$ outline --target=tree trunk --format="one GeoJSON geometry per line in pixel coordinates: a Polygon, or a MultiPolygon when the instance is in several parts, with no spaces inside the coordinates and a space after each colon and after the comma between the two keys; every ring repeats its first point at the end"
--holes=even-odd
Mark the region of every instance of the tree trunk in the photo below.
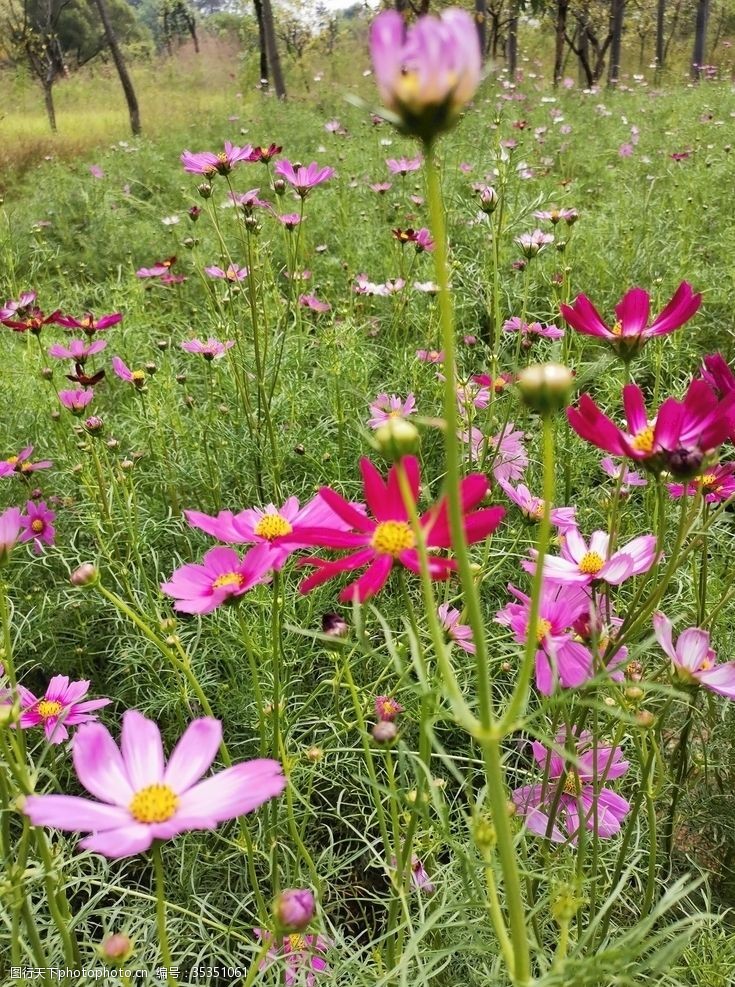
{"type": "Polygon", "coordinates": [[[51,131],[57,133],[57,127],[54,102],[53,97],[53,79],[49,80],[48,78],[42,82],[44,95],[44,103],[51,131]]]}
{"type": "Polygon", "coordinates": [[[518,51],[518,40],[517,36],[518,28],[518,0],[512,0],[512,4],[508,23],[507,54],[508,71],[511,82],[515,81],[517,69],[518,51]]]}
{"type": "Polygon", "coordinates": [[[200,54],[200,49],[196,25],[196,17],[185,11],[186,20],[186,24],[191,37],[192,38],[194,50],[196,54],[200,54]]]}
{"type": "Polygon", "coordinates": [[[260,61],[260,82],[262,88],[267,89],[268,87],[269,74],[268,61],[261,0],[254,0],[255,13],[258,26],[260,61]]]}
{"type": "Polygon", "coordinates": [[[705,57],[707,28],[709,16],[709,0],[698,0],[696,19],[695,36],[691,68],[691,77],[696,80],[701,77],[701,67],[704,63],[705,57]]]}
{"type": "Polygon", "coordinates": [[[665,59],[665,22],[666,0],[657,0],[656,33],[656,63],[657,71],[663,70],[665,59]]]}
{"type": "Polygon", "coordinates": [[[555,43],[554,76],[553,81],[555,88],[561,79],[563,71],[564,52],[568,9],[569,4],[568,0],[557,0],[557,9],[555,43]]]}
{"type": "Polygon", "coordinates": [[[287,95],[278,50],[271,0],[261,0],[265,44],[269,66],[274,84],[276,95],[279,99],[285,99],[287,95]]]}
{"type": "Polygon", "coordinates": [[[139,108],[135,90],[111,23],[105,0],[94,0],[104,28],[106,40],[111,52],[118,74],[128,107],[132,134],[136,136],[141,133],[141,129],[139,108]]]}
{"type": "Polygon", "coordinates": [[[487,49],[487,0],[475,0],[475,16],[478,34],[478,38],[483,61],[484,61],[487,49]]]}
{"type": "Polygon", "coordinates": [[[610,31],[611,35],[610,58],[608,76],[608,85],[614,86],[619,82],[621,54],[625,7],[625,0],[611,0],[611,18],[610,31]]]}

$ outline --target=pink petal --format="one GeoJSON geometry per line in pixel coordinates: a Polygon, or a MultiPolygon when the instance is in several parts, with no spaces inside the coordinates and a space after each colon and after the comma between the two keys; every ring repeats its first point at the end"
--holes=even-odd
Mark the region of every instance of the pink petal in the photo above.
{"type": "Polygon", "coordinates": [[[177,815],[189,819],[195,828],[197,819],[225,821],[252,811],[270,799],[282,793],[287,783],[279,762],[268,759],[258,759],[235,765],[192,787],[181,795],[177,815]]]}
{"type": "Polygon", "coordinates": [[[171,754],[164,775],[164,781],[178,794],[183,793],[202,777],[214,761],[222,739],[222,729],[220,721],[213,718],[201,718],[190,723],[171,754]]]}
{"type": "Polygon", "coordinates": [[[106,805],[81,797],[64,795],[50,794],[51,795],[27,796],[23,804],[23,811],[35,826],[49,826],[66,831],[94,832],[108,830],[125,825],[130,821],[130,816],[126,809],[116,805],[106,805]]]}
{"type": "Polygon", "coordinates": [[[80,848],[99,853],[111,859],[115,859],[139,854],[148,850],[153,840],[152,827],[144,824],[132,823],[116,829],[112,829],[106,832],[98,832],[80,841],[80,848]]]}
{"type": "Polygon", "coordinates": [[[136,791],[153,784],[161,783],[164,772],[164,761],[162,744],[159,729],[155,722],[146,718],[136,710],[128,710],[124,713],[121,735],[121,752],[132,788],[136,791]]]}
{"type": "Polygon", "coordinates": [[[101,723],[88,723],[80,727],[75,734],[72,746],[73,761],[76,773],[82,785],[93,795],[105,802],[126,807],[133,798],[134,792],[119,749],[107,729],[101,723]]]}

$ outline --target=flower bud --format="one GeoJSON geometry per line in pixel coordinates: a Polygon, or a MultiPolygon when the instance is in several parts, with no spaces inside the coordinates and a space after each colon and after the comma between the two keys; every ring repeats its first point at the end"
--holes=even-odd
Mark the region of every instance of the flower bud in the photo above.
{"type": "Polygon", "coordinates": [[[644,695],[644,691],[638,686],[631,686],[625,689],[625,696],[632,701],[635,702],[641,699],[644,695]]]}
{"type": "Polygon", "coordinates": [[[119,964],[124,963],[130,956],[132,952],[132,943],[129,937],[123,933],[114,933],[106,937],[98,950],[103,961],[119,964]]]}
{"type": "Polygon", "coordinates": [[[285,193],[286,189],[286,182],[282,179],[275,179],[273,183],[273,190],[277,196],[281,196],[285,193]]]}
{"type": "Polygon", "coordinates": [[[491,214],[495,212],[499,202],[499,197],[494,188],[487,186],[480,193],[480,206],[483,212],[487,214],[491,214]]]}
{"type": "Polygon", "coordinates": [[[70,580],[75,587],[83,587],[95,585],[99,580],[99,573],[95,565],[89,561],[78,566],[71,575],[70,580]]]}
{"type": "Polygon", "coordinates": [[[554,363],[531,365],[519,373],[518,386],[522,397],[528,407],[542,414],[558,411],[568,403],[573,381],[572,373],[567,367],[554,363]]]}
{"type": "Polygon", "coordinates": [[[654,725],[655,721],[655,715],[648,710],[640,710],[636,715],[636,724],[643,729],[648,729],[654,725]]]}
{"type": "Polygon", "coordinates": [[[274,901],[273,912],[276,923],[282,931],[302,931],[306,929],[314,917],[315,911],[315,904],[314,897],[311,891],[307,889],[287,889],[280,893],[274,901]]]}
{"type": "Polygon", "coordinates": [[[346,637],[349,631],[349,626],[342,616],[336,613],[329,613],[323,614],[322,621],[322,632],[330,637],[341,638],[346,637]]]}
{"type": "Polygon", "coordinates": [[[305,753],[305,757],[310,761],[315,763],[321,760],[324,756],[324,752],[319,746],[314,745],[307,749],[305,753]]]}
{"type": "Polygon", "coordinates": [[[401,418],[392,418],[383,423],[375,432],[374,439],[375,449],[388,460],[395,462],[405,455],[415,454],[418,450],[420,442],[420,436],[416,427],[410,422],[401,418]]]}
{"type": "Polygon", "coordinates": [[[49,367],[44,367],[40,373],[41,378],[45,380],[51,380],[53,377],[53,369],[49,367]]]}
{"type": "Polygon", "coordinates": [[[398,728],[395,723],[387,720],[381,720],[374,725],[371,732],[374,740],[379,744],[388,744],[395,740],[398,735],[398,728]]]}
{"type": "Polygon", "coordinates": [[[101,432],[104,426],[102,418],[98,416],[91,416],[85,420],[84,425],[85,429],[91,434],[97,434],[101,432]]]}
{"type": "Polygon", "coordinates": [[[210,183],[206,182],[202,182],[197,188],[199,195],[204,199],[209,199],[212,194],[212,187],[210,183]]]}

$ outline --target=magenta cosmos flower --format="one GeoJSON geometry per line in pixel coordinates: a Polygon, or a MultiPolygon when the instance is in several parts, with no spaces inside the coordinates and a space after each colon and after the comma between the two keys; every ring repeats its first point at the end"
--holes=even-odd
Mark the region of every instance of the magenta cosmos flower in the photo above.
{"type": "Polygon", "coordinates": [[[58,391],[58,396],[63,406],[69,410],[74,414],[81,414],[94,397],[94,391],[91,389],[83,389],[58,391]]]}
{"type": "Polygon", "coordinates": [[[521,334],[523,348],[530,348],[534,342],[541,338],[556,340],[564,337],[564,330],[554,325],[543,325],[539,322],[527,323],[517,316],[506,320],[503,326],[503,332],[511,334],[521,334]]]}
{"type": "Polygon", "coordinates": [[[244,280],[248,277],[249,271],[247,267],[241,268],[234,264],[230,264],[227,269],[223,269],[217,266],[204,267],[205,272],[210,278],[217,279],[223,279],[229,282],[234,283],[244,280]]]}
{"type": "Polygon", "coordinates": [[[375,700],[374,707],[377,719],[382,722],[394,722],[400,714],[404,713],[404,708],[395,698],[383,695],[378,695],[375,700]]]}
{"type": "Polygon", "coordinates": [[[117,377],[125,382],[133,384],[138,389],[142,389],[146,381],[146,376],[144,370],[131,370],[120,357],[114,356],[111,361],[112,367],[117,377]]]}
{"type": "Polygon", "coordinates": [[[174,609],[180,612],[196,614],[208,614],[221,605],[243,595],[254,586],[265,581],[272,567],[267,546],[258,545],[241,559],[237,552],[230,548],[218,546],[208,551],[204,556],[201,564],[192,563],[184,565],[174,571],[170,581],[161,584],[161,590],[175,599],[174,609]]]}
{"type": "Polygon", "coordinates": [[[33,825],[90,833],[79,846],[111,858],[128,857],[148,850],[154,839],[165,840],[191,830],[216,828],[218,824],[252,811],[284,790],[287,783],[277,760],[257,759],[235,765],[200,781],[216,757],[222,738],[221,723],[213,718],[200,718],[189,724],[166,764],[158,725],[133,709],[123,714],[120,748],[106,728],[97,722],[81,726],[72,740],[73,761],[78,780],[97,801],[83,797],[53,794],[26,797],[22,809],[33,825]]]}
{"type": "Polygon", "coordinates": [[[89,357],[103,351],[106,347],[108,343],[104,340],[98,339],[88,343],[84,340],[78,340],[74,339],[69,342],[67,346],[60,344],[55,344],[49,347],[48,352],[49,356],[59,359],[66,359],[73,360],[83,366],[89,357]]]}
{"type": "Polygon", "coordinates": [[[15,507],[11,507],[0,513],[0,565],[3,565],[8,559],[19,538],[21,531],[21,513],[19,509],[15,507]]]}
{"type": "Polygon", "coordinates": [[[12,318],[16,315],[23,315],[32,308],[37,296],[36,292],[30,291],[21,294],[17,300],[8,300],[4,306],[0,308],[0,322],[5,322],[6,319],[12,318]]]}
{"type": "Polygon", "coordinates": [[[329,941],[320,935],[296,933],[279,938],[269,931],[255,927],[254,932],[260,941],[270,943],[266,958],[261,964],[261,970],[276,964],[283,966],[284,976],[284,984],[288,987],[304,984],[308,987],[314,987],[317,983],[317,975],[328,972],[329,968],[324,957],[331,945],[329,941]]]}
{"type": "Polygon", "coordinates": [[[298,304],[315,312],[321,314],[331,310],[331,305],[328,303],[319,299],[314,294],[300,294],[298,298],[298,304]]]}
{"type": "Polygon", "coordinates": [[[512,799],[529,830],[554,842],[576,845],[581,827],[596,831],[600,838],[610,838],[620,831],[622,822],[630,809],[629,802],[609,788],[603,787],[597,791],[601,779],[614,780],[625,774],[629,766],[620,748],[592,746],[591,735],[585,732],[577,740],[576,764],[569,763],[560,755],[536,742],[531,743],[534,758],[545,779],[541,784],[522,786],[512,791],[512,799]]]}
{"type": "Polygon", "coordinates": [[[34,306],[29,309],[20,308],[2,320],[3,324],[20,333],[30,332],[35,335],[39,335],[44,326],[54,323],[61,324],[61,312],[57,310],[46,316],[40,309],[34,306]]]}
{"type": "Polygon", "coordinates": [[[28,501],[26,508],[27,514],[21,517],[21,524],[23,531],[19,540],[23,542],[33,541],[34,550],[38,555],[42,550],[42,545],[53,546],[55,539],[55,529],[53,523],[57,515],[46,505],[45,501],[28,501]]]}
{"type": "Polygon", "coordinates": [[[33,445],[29,445],[21,450],[17,455],[11,456],[4,460],[0,460],[0,478],[9,476],[15,473],[21,476],[29,474],[36,471],[49,468],[53,466],[53,462],[48,460],[41,461],[34,463],[29,461],[34,449],[33,445]]]}
{"type": "Polygon", "coordinates": [[[701,490],[706,503],[717,503],[726,501],[735,496],[735,463],[728,463],[714,466],[687,484],[669,484],[668,489],[671,496],[677,498],[684,496],[694,496],[701,490]]]}
{"type": "Polygon", "coordinates": [[[157,262],[151,267],[142,267],[136,271],[136,277],[143,279],[150,278],[160,278],[170,273],[171,269],[177,260],[176,256],[172,256],[164,260],[157,262]]]}
{"type": "Polygon", "coordinates": [[[320,167],[316,162],[296,168],[287,159],[277,161],[274,169],[276,174],[280,176],[290,183],[302,199],[306,197],[312,189],[330,179],[334,176],[334,169],[330,167],[320,167]]]}
{"type": "MultiPolygon", "coordinates": [[[[423,157],[419,155],[413,158],[407,158],[403,157],[396,159],[386,159],[386,164],[389,170],[393,174],[397,174],[404,176],[412,172],[418,171],[422,167],[423,161],[423,157]]],[[[381,183],[381,186],[387,184],[390,188],[390,183],[381,183]]],[[[388,189],[381,189],[385,191],[388,189]]]]}
{"type": "Polygon", "coordinates": [[[718,395],[722,397],[735,392],[735,374],[723,356],[718,352],[704,357],[702,371],[702,377],[715,391],[718,395]]]}
{"type": "MultiPolygon", "coordinates": [[[[577,639],[572,629],[577,619],[590,613],[591,601],[586,591],[580,586],[562,586],[545,581],[542,588],[536,634],[538,645],[535,658],[535,675],[537,688],[545,695],[551,695],[557,683],[563,688],[579,687],[593,676],[593,657],[589,649],[577,639]]],[[[528,636],[531,602],[530,597],[509,583],[508,590],[520,602],[510,602],[496,614],[496,621],[511,630],[519,643],[525,644],[528,636]]]]}
{"type": "Polygon", "coordinates": [[[472,654],[476,653],[476,646],[473,641],[473,635],[471,627],[460,623],[461,614],[458,609],[451,607],[447,602],[437,607],[437,615],[448,638],[467,653],[472,654]]]}
{"type": "MultiPolygon", "coordinates": [[[[526,519],[531,521],[538,522],[543,518],[545,504],[543,499],[532,495],[528,487],[521,483],[515,488],[502,478],[498,478],[498,483],[511,501],[518,506],[526,519]]],[[[550,510],[551,523],[563,532],[576,526],[576,507],[563,507],[550,510]]]]}
{"type": "Polygon", "coordinates": [[[80,329],[90,336],[94,335],[94,333],[103,331],[121,322],[123,317],[121,313],[113,313],[96,318],[88,311],[82,318],[78,319],[67,316],[59,316],[56,320],[57,324],[69,329],[80,329]]]}
{"type": "Polygon", "coordinates": [[[621,482],[621,492],[626,491],[628,487],[646,486],[648,481],[641,474],[636,471],[630,470],[625,463],[616,463],[609,457],[604,457],[600,463],[601,469],[611,478],[621,482]]]}
{"type": "MultiPolygon", "coordinates": [[[[341,531],[324,527],[306,528],[278,540],[284,543],[309,544],[335,550],[352,549],[351,553],[335,562],[313,557],[302,562],[317,569],[300,584],[300,592],[304,594],[344,572],[357,570],[367,565],[366,571],[342,590],[340,600],[346,603],[355,600],[361,603],[373,596],[384,586],[394,565],[399,564],[418,574],[421,570],[415,539],[398,482],[398,466],[392,466],[385,482],[375,466],[365,457],[360,462],[365,498],[373,517],[361,514],[332,488],[321,488],[320,494],[330,507],[353,530],[341,531]]],[[[496,507],[473,511],[488,491],[488,481],[482,474],[472,474],[462,480],[460,490],[467,541],[473,543],[484,540],[498,527],[505,513],[504,508],[496,507]]],[[[442,500],[419,519],[428,549],[450,549],[451,543],[446,498],[442,500]]],[[[410,456],[401,459],[413,504],[417,504],[420,482],[420,470],[417,458],[410,456]]],[[[446,579],[457,566],[454,560],[429,552],[429,572],[432,579],[446,579]]]]}
{"type": "Polygon", "coordinates": [[[22,730],[42,725],[47,739],[51,744],[59,744],[69,737],[67,727],[76,726],[96,719],[92,712],[111,704],[111,700],[107,698],[82,701],[89,691],[90,681],[84,680],[70,682],[68,676],[58,675],[51,679],[42,698],[37,697],[22,685],[18,686],[21,709],[19,724],[22,730]]]}
{"type": "MultiPolygon", "coordinates": [[[[301,508],[297,497],[291,497],[279,508],[272,504],[262,508],[247,509],[235,514],[230,511],[222,511],[216,517],[192,510],[185,510],[184,515],[190,525],[201,530],[220,541],[235,544],[253,544],[263,546],[269,551],[269,566],[275,570],[280,570],[288,557],[295,551],[312,543],[306,542],[302,545],[297,542],[298,533],[302,528],[329,527],[340,531],[349,529],[350,525],[337,515],[320,495],[316,495],[301,508]],[[286,534],[295,538],[288,546],[279,543],[278,539],[286,534]]],[[[359,512],[363,510],[362,505],[350,505],[359,512]]]]}
{"type": "Polygon", "coordinates": [[[211,178],[217,174],[228,175],[237,163],[252,160],[253,149],[250,144],[240,148],[228,141],[224,142],[224,151],[218,153],[207,151],[194,153],[186,150],[180,155],[180,160],[186,172],[194,174],[201,174],[211,178]]]}
{"type": "Polygon", "coordinates": [[[227,351],[235,345],[234,340],[228,340],[222,342],[210,337],[205,343],[197,339],[181,342],[181,348],[187,352],[194,354],[199,354],[209,361],[223,357],[227,351]]]}
{"type": "MultiPolygon", "coordinates": [[[[620,585],[628,578],[647,572],[658,560],[655,535],[640,535],[609,555],[610,535],[600,530],[593,532],[588,545],[576,527],[565,531],[560,557],[548,555],[544,557],[544,578],[554,583],[572,585],[587,586],[597,582],[606,582],[611,585],[620,585]]],[[[526,560],[522,564],[526,571],[534,573],[536,562],[526,560]]],[[[536,549],[530,550],[535,559],[536,549]]]]}
{"type": "Polygon", "coordinates": [[[677,478],[688,479],[700,472],[704,462],[728,436],[735,426],[735,391],[720,400],[705,380],[697,379],[690,383],[683,401],[667,397],[654,419],[649,419],[641,389],[632,383],[623,387],[623,399],[628,429],[624,431],[602,412],[588,394],[581,394],[577,408],[567,408],[568,422],[581,438],[614,455],[636,460],[656,474],[665,468],[677,478]]]}
{"type": "Polygon", "coordinates": [[[615,308],[616,320],[610,328],[603,321],[597,310],[586,295],[580,293],[571,305],[561,304],[561,312],[567,323],[579,332],[600,338],[611,344],[622,358],[628,359],[637,354],[648,339],[673,332],[685,324],[700,308],[702,295],[694,292],[689,282],[682,282],[672,298],[659,315],[650,322],[650,294],[643,289],[636,287],[627,292],[615,308]]]}
{"type": "Polygon", "coordinates": [[[440,17],[422,16],[410,28],[398,11],[387,11],[377,16],[371,25],[370,47],[377,86],[382,100],[387,109],[400,118],[402,130],[427,141],[451,127],[466,104],[472,99],[481,79],[482,59],[476,26],[471,16],[464,10],[452,9],[443,12],[440,17]]]}
{"type": "Polygon", "coordinates": [[[398,395],[383,393],[378,394],[375,400],[369,407],[372,417],[368,420],[368,425],[375,430],[386,422],[396,418],[406,419],[415,412],[416,406],[415,396],[410,392],[404,400],[398,395]]]}
{"type": "Polygon", "coordinates": [[[710,646],[710,636],[708,632],[696,627],[688,628],[681,633],[674,647],[672,635],[672,621],[660,611],[653,615],[653,626],[658,643],[672,662],[672,670],[680,681],[688,685],[700,685],[729,699],[735,700],[735,660],[718,664],[715,652],[710,646]]]}

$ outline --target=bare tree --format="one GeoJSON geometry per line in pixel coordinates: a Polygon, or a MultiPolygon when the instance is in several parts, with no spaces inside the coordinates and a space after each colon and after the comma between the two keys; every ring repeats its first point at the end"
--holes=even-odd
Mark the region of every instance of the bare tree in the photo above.
{"type": "Polygon", "coordinates": [[[53,87],[56,81],[67,74],[63,50],[58,35],[59,21],[70,0],[46,0],[36,3],[23,0],[21,7],[11,3],[4,10],[0,30],[4,36],[4,46],[14,58],[25,61],[42,88],[45,107],[51,131],[56,132],[57,126],[53,94],[53,87]]]}
{"type": "Polygon", "coordinates": [[[665,26],[666,0],[657,0],[656,19],[656,63],[657,71],[663,70],[665,59],[665,26]]]}
{"type": "Polygon", "coordinates": [[[268,59],[262,8],[262,0],[254,0],[254,7],[258,26],[260,58],[260,78],[261,84],[264,88],[268,88],[269,72],[268,59]]]}
{"type": "Polygon", "coordinates": [[[623,30],[626,0],[611,0],[610,11],[610,26],[609,31],[611,36],[610,49],[610,59],[608,73],[608,84],[614,86],[619,81],[623,30]]]}
{"type": "Polygon", "coordinates": [[[275,29],[271,0],[261,0],[264,37],[268,61],[268,65],[275,89],[276,95],[279,99],[285,99],[287,95],[281,65],[275,29]]]}
{"type": "Polygon", "coordinates": [[[563,74],[564,55],[566,40],[567,21],[569,6],[569,0],[557,0],[556,9],[555,48],[553,81],[556,88],[563,74]]]}
{"type": "Polygon", "coordinates": [[[483,61],[487,50],[487,0],[475,0],[475,16],[481,53],[483,61]]]}
{"type": "Polygon", "coordinates": [[[519,8],[519,0],[511,0],[510,15],[508,21],[508,29],[506,43],[506,53],[509,75],[511,80],[515,80],[517,70],[518,50],[518,30],[519,8]]]}
{"type": "Polygon", "coordinates": [[[102,22],[108,46],[115,64],[128,107],[132,135],[139,135],[141,131],[140,115],[136,93],[123,56],[114,31],[107,7],[106,0],[94,0],[102,22]]]}
{"type": "Polygon", "coordinates": [[[702,73],[702,67],[705,61],[706,40],[709,17],[709,0],[698,0],[696,14],[694,45],[691,64],[691,77],[696,80],[700,78],[702,73]]]}

